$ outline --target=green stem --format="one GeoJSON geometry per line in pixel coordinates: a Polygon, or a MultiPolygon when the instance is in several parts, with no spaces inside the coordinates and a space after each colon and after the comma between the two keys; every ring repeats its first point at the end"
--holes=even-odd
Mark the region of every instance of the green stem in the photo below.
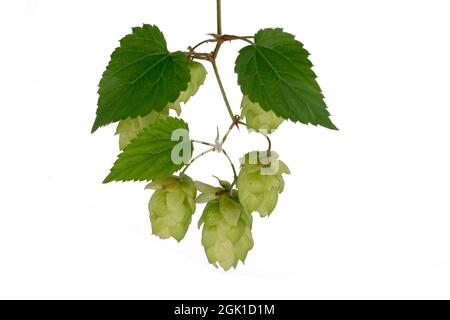
{"type": "Polygon", "coordinates": [[[184,52],[186,56],[190,59],[195,59],[209,61],[211,60],[210,55],[211,54],[205,53],[199,53],[192,51],[188,51],[190,52],[184,52]]]}
{"type": "Polygon", "coordinates": [[[228,99],[222,82],[220,76],[215,59],[211,59],[213,60],[211,61],[214,71],[220,90],[226,106],[229,114],[233,122],[234,122],[235,118],[228,99]]]}
{"type": "Polygon", "coordinates": [[[192,52],[194,52],[196,49],[204,44],[218,41],[215,39],[207,39],[205,40],[204,40],[195,45],[194,47],[190,47],[189,50],[192,52]]]}
{"type": "Polygon", "coordinates": [[[235,123],[234,121],[230,126],[228,130],[222,139],[221,144],[221,145],[225,145],[224,144],[226,141],[229,135],[233,129],[236,124],[235,123]]]}
{"type": "Polygon", "coordinates": [[[181,173],[180,176],[184,175],[187,170],[196,160],[209,153],[215,150],[214,147],[203,152],[192,159],[185,167],[181,173]]]}
{"type": "Polygon", "coordinates": [[[215,147],[215,144],[210,143],[208,142],[197,140],[191,139],[192,142],[195,143],[206,145],[213,147],[215,147]]]}
{"type": "Polygon", "coordinates": [[[221,0],[217,0],[217,32],[220,36],[222,33],[222,25],[221,8],[221,0]]]}
{"type": "Polygon", "coordinates": [[[231,189],[233,188],[236,183],[238,178],[237,173],[237,172],[233,163],[231,159],[225,150],[222,150],[223,154],[225,155],[229,162],[231,166],[233,171],[234,179],[232,184],[230,188],[231,189]]]}
{"type": "Polygon", "coordinates": [[[267,152],[269,157],[271,154],[272,144],[271,140],[268,135],[268,134],[261,132],[260,133],[267,139],[268,143],[268,147],[267,152]]]}

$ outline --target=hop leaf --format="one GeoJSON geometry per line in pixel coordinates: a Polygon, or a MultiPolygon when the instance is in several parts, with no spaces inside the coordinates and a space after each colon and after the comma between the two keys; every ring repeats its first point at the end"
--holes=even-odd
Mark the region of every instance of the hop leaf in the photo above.
{"type": "Polygon", "coordinates": [[[173,176],[163,180],[157,180],[147,185],[146,189],[156,189],[149,202],[150,219],[152,227],[152,233],[163,239],[173,238],[180,242],[184,237],[192,220],[192,216],[195,211],[195,206],[196,189],[194,181],[189,177],[185,175],[179,177],[173,176]]]}
{"type": "Polygon", "coordinates": [[[120,150],[123,150],[142,130],[151,124],[155,123],[160,119],[164,118],[168,116],[168,108],[160,112],[153,111],[148,115],[143,117],[129,118],[125,120],[119,121],[116,132],[119,136],[119,146],[120,150]]]}
{"type": "Polygon", "coordinates": [[[264,130],[268,132],[266,133],[271,133],[279,127],[279,126],[284,120],[283,118],[279,117],[272,111],[266,111],[257,103],[252,102],[249,98],[245,95],[242,100],[241,106],[242,108],[242,117],[245,117],[247,126],[249,128],[257,131],[264,130]]]}
{"type": "Polygon", "coordinates": [[[181,119],[169,117],[165,117],[159,121],[146,127],[128,144],[119,156],[111,170],[110,174],[105,178],[104,183],[108,183],[114,181],[138,181],[160,179],[164,179],[180,169],[188,162],[192,154],[192,143],[189,138],[188,125],[181,119]],[[180,133],[180,136],[173,133],[180,133]]]}
{"type": "Polygon", "coordinates": [[[316,80],[316,76],[312,69],[312,64],[308,57],[309,53],[304,49],[303,44],[295,40],[294,36],[278,28],[274,29],[261,29],[255,34],[254,43],[240,50],[236,63],[235,70],[238,75],[238,82],[244,95],[248,95],[253,102],[257,102],[265,111],[273,111],[277,116],[297,122],[298,121],[307,124],[319,125],[332,129],[337,129],[330,119],[330,115],[327,109],[321,89],[316,80]]]}
{"type": "Polygon", "coordinates": [[[149,125],[153,124],[169,115],[169,109],[174,109],[179,116],[181,112],[181,103],[187,103],[190,98],[196,94],[199,88],[203,83],[206,77],[207,71],[201,63],[191,61],[193,62],[189,62],[189,67],[191,79],[186,90],[180,93],[180,95],[176,101],[172,103],[168,103],[167,107],[160,112],[153,111],[149,114],[143,117],[130,118],[120,121],[118,124],[116,132],[119,136],[119,145],[121,151],[145,128],[149,125]]]}
{"type": "Polygon", "coordinates": [[[273,212],[278,200],[278,195],[284,190],[284,182],[282,174],[290,174],[288,167],[282,161],[278,160],[278,155],[272,151],[269,157],[266,152],[252,152],[243,157],[237,184],[240,202],[248,212],[258,211],[262,218],[269,215],[273,212]]]}
{"type": "Polygon", "coordinates": [[[152,111],[162,111],[168,103],[176,101],[182,91],[185,91],[190,80],[189,61],[183,52],[168,52],[166,41],[163,34],[156,26],[148,25],[142,27],[133,28],[132,33],[124,37],[120,42],[120,47],[115,50],[99,84],[99,94],[98,107],[92,133],[100,127],[118,121],[147,115],[152,111]]]}
{"type": "Polygon", "coordinates": [[[248,253],[253,247],[253,239],[251,231],[252,227],[252,217],[238,201],[236,192],[228,192],[217,196],[217,198],[207,203],[202,216],[199,222],[199,228],[203,225],[202,238],[202,244],[209,262],[215,266],[220,265],[224,270],[228,270],[232,267],[236,268],[239,261],[245,262],[248,253]]]}

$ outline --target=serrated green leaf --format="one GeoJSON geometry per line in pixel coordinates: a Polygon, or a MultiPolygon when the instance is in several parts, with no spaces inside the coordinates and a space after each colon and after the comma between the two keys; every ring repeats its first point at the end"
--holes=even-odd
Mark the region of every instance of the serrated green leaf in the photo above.
{"type": "MultiPolygon", "coordinates": [[[[103,182],[106,183],[113,181],[140,181],[166,178],[183,167],[184,163],[176,164],[172,159],[172,149],[181,142],[179,141],[172,141],[172,133],[179,129],[188,130],[188,125],[182,120],[177,118],[167,117],[147,127],[129,144],[125,148],[116,161],[110,173],[103,182]]],[[[191,148],[191,153],[187,156],[190,160],[192,151],[192,144],[189,140],[182,143],[189,143],[191,148]]]]}
{"type": "Polygon", "coordinates": [[[312,69],[312,64],[308,58],[309,54],[297,40],[290,34],[285,32],[281,29],[262,29],[255,35],[254,44],[244,47],[240,52],[236,62],[235,70],[238,75],[238,82],[244,95],[248,95],[251,101],[258,103],[265,111],[272,111],[277,115],[283,118],[308,124],[319,125],[332,129],[337,129],[329,118],[330,114],[327,110],[321,90],[316,80],[316,76],[312,69]]]}
{"type": "Polygon", "coordinates": [[[123,38],[120,42],[120,47],[113,52],[110,62],[99,84],[99,96],[97,114],[92,130],[93,132],[102,126],[131,117],[146,116],[152,111],[160,111],[170,103],[176,101],[182,91],[186,90],[190,80],[189,61],[183,52],[170,53],[163,35],[157,26],[145,25],[141,27],[133,28],[133,32],[123,38]]]}

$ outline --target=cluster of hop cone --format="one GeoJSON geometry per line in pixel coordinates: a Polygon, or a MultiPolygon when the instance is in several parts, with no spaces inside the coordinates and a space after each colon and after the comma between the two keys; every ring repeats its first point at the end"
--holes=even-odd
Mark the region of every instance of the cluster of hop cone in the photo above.
{"type": "MultiPolygon", "coordinates": [[[[192,179],[186,173],[161,180],[154,180],[145,188],[155,190],[149,202],[150,219],[153,234],[163,239],[175,238],[178,242],[184,238],[192,221],[192,217],[198,204],[207,203],[197,224],[202,229],[202,244],[209,262],[216,267],[220,266],[225,270],[236,267],[239,261],[245,262],[248,252],[253,248],[252,225],[252,213],[257,212],[263,217],[267,217],[273,212],[278,200],[278,196],[284,189],[283,174],[289,174],[289,169],[282,161],[278,160],[278,155],[272,151],[256,151],[246,154],[241,160],[241,165],[236,184],[236,189],[228,182],[219,179],[219,188],[192,179]]],[[[169,108],[181,113],[180,104],[186,102],[198,89],[205,79],[206,72],[201,64],[191,61],[190,68],[192,80],[185,92],[181,94],[179,99],[160,112],[153,112],[146,116],[120,121],[117,130],[121,150],[144,128],[169,115],[169,108]]],[[[241,106],[242,110],[241,118],[245,118],[247,129],[265,133],[272,133],[284,120],[271,111],[264,111],[258,103],[253,103],[248,97],[244,95],[241,106]]]]}
{"type": "Polygon", "coordinates": [[[209,262],[217,267],[219,265],[225,270],[236,267],[239,261],[244,262],[249,251],[253,248],[252,225],[252,212],[257,212],[263,217],[269,216],[277,205],[278,195],[284,190],[284,181],[282,175],[290,172],[285,164],[277,159],[276,153],[258,152],[252,152],[243,157],[239,174],[236,185],[237,189],[232,188],[229,182],[219,180],[220,187],[216,187],[197,181],[193,181],[188,175],[173,176],[163,180],[153,181],[146,188],[155,190],[149,202],[150,219],[153,233],[163,239],[173,238],[180,241],[184,238],[192,220],[197,204],[207,203],[198,222],[198,227],[202,229],[202,244],[209,262]]]}

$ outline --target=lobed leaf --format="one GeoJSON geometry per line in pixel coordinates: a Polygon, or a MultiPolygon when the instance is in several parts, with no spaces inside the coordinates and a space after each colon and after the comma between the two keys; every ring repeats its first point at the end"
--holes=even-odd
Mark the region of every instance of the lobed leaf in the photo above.
{"type": "MultiPolygon", "coordinates": [[[[180,141],[172,141],[172,133],[180,129],[188,130],[188,125],[182,120],[177,118],[167,117],[147,127],[140,133],[128,144],[120,155],[112,168],[110,173],[103,182],[106,183],[113,181],[138,181],[160,179],[166,178],[182,168],[186,164],[182,163],[175,163],[172,158],[172,151],[174,147],[178,145],[180,141]]],[[[192,152],[192,145],[191,141],[183,141],[183,143],[189,143],[191,148],[191,153],[187,156],[190,160],[192,152]]]]}
{"type": "Polygon", "coordinates": [[[298,121],[307,124],[319,125],[332,129],[337,129],[330,119],[321,90],[316,80],[316,76],[312,69],[312,64],[308,58],[309,54],[300,42],[295,40],[294,36],[279,29],[263,29],[256,33],[253,44],[242,48],[236,61],[235,71],[238,75],[238,82],[244,95],[248,96],[250,100],[259,104],[265,111],[273,111],[277,116],[294,121],[298,121]]]}
{"type": "Polygon", "coordinates": [[[133,28],[132,34],[125,36],[120,42],[120,47],[115,50],[99,84],[99,95],[97,115],[91,132],[95,131],[100,127],[115,122],[129,118],[143,117],[154,111],[160,112],[169,103],[175,102],[182,91],[186,90],[190,80],[189,61],[183,52],[170,53],[167,48],[166,40],[157,26],[145,25],[141,27],[133,28]]]}

